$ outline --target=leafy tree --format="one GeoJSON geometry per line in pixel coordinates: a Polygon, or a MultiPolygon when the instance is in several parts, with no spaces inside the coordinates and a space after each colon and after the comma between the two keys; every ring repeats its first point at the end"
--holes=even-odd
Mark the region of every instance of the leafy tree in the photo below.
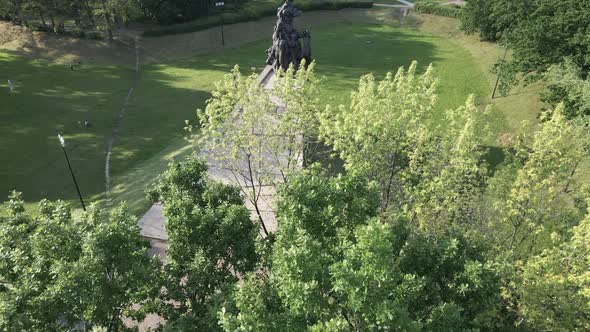
{"type": "Polygon", "coordinates": [[[344,161],[346,170],[364,173],[380,185],[384,209],[400,212],[407,211],[424,226],[443,229],[454,223],[467,222],[471,219],[475,208],[472,203],[477,201],[486,172],[481,161],[483,151],[479,144],[486,137],[486,113],[479,110],[474,104],[474,98],[469,98],[464,106],[445,112],[447,122],[437,129],[434,109],[436,98],[436,79],[431,65],[419,78],[415,73],[418,64],[414,61],[406,73],[401,67],[395,76],[389,73],[383,81],[376,83],[373,76],[367,75],[361,78],[358,90],[352,93],[349,107],[341,106],[336,111],[329,108],[323,118],[319,133],[344,161]]]}
{"type": "Polygon", "coordinates": [[[496,238],[495,242],[505,251],[514,253],[515,257],[527,257],[544,249],[550,241],[551,233],[563,234],[582,219],[583,212],[576,203],[585,196],[582,184],[575,180],[580,168],[588,154],[590,143],[587,133],[587,121],[579,120],[572,122],[566,120],[563,114],[563,106],[559,106],[553,113],[553,117],[544,122],[529,143],[524,133],[519,137],[515,149],[514,157],[504,171],[499,173],[490,184],[490,190],[496,193],[493,203],[499,214],[491,218],[492,228],[488,233],[496,238]],[[496,218],[501,219],[500,224],[496,218]]]}
{"type": "Polygon", "coordinates": [[[337,109],[329,106],[322,118],[320,132],[327,145],[331,145],[345,163],[346,169],[365,173],[380,185],[383,196],[383,200],[386,205],[401,191],[400,173],[407,167],[410,157],[408,151],[421,134],[429,135],[426,120],[433,111],[436,98],[435,89],[436,81],[431,65],[423,75],[416,77],[417,62],[413,62],[407,72],[401,66],[395,75],[388,73],[383,81],[377,83],[371,74],[363,76],[360,80],[358,90],[352,93],[349,106],[340,105],[337,109]]]}
{"type": "MultiPolygon", "coordinates": [[[[590,58],[587,56],[590,50],[590,42],[586,36],[590,33],[590,19],[587,14],[590,9],[589,1],[567,0],[562,1],[544,0],[495,0],[491,1],[475,0],[469,0],[465,8],[462,23],[463,30],[467,32],[478,32],[483,39],[493,41],[500,41],[512,50],[512,55],[509,59],[499,61],[495,67],[495,71],[500,77],[500,91],[504,94],[523,77],[526,84],[543,78],[543,74],[553,66],[561,63],[566,56],[579,68],[580,79],[586,79],[590,69],[590,58]]],[[[550,98],[555,102],[563,94],[555,94],[550,98]]]]}
{"type": "Polygon", "coordinates": [[[483,0],[468,0],[463,10],[463,14],[461,17],[461,28],[467,33],[479,33],[482,40],[491,41],[502,41],[510,33],[517,28],[521,22],[527,19],[532,10],[535,6],[535,0],[518,0],[514,1],[504,0],[493,0],[489,1],[483,0]]]}
{"type": "MultiPolygon", "coordinates": [[[[590,213],[588,213],[578,226],[574,227],[570,234],[566,234],[570,238],[555,247],[546,250],[524,263],[523,271],[518,282],[518,293],[521,299],[519,308],[526,325],[535,330],[574,331],[585,331],[590,329],[590,213]]],[[[590,205],[590,201],[586,204],[590,205]]]]}
{"type": "Polygon", "coordinates": [[[139,5],[143,10],[145,15],[158,23],[165,24],[171,24],[190,20],[210,14],[215,8],[213,2],[205,0],[190,1],[186,0],[140,0],[139,5]]]}
{"type": "Polygon", "coordinates": [[[120,207],[106,219],[95,206],[79,219],[72,218],[69,208],[66,204],[59,202],[55,204],[44,200],[40,204],[40,216],[33,218],[26,212],[20,195],[14,193],[9,203],[9,215],[1,220],[4,227],[0,232],[0,275],[2,287],[0,291],[0,329],[11,331],[29,330],[46,331],[68,330],[82,323],[92,326],[106,326],[110,332],[120,330],[123,314],[142,316],[141,312],[135,313],[130,310],[131,305],[154,295],[157,290],[156,284],[152,283],[157,262],[147,256],[147,242],[140,237],[136,220],[125,211],[125,206],[120,207]]]}
{"type": "Polygon", "coordinates": [[[168,321],[167,330],[185,330],[200,329],[209,331],[218,329],[216,314],[216,302],[225,295],[227,289],[238,280],[238,276],[254,270],[257,263],[257,255],[255,250],[256,224],[251,221],[249,212],[243,205],[238,188],[206,180],[206,164],[202,161],[195,158],[182,163],[171,163],[168,170],[161,175],[157,183],[149,192],[151,198],[164,204],[169,249],[167,253],[167,261],[163,271],[163,285],[165,289],[160,296],[161,300],[158,312],[168,321]]]}
{"type": "Polygon", "coordinates": [[[296,331],[308,329],[313,331],[414,330],[432,330],[457,329],[481,326],[486,322],[486,316],[493,311],[499,297],[499,277],[496,267],[483,258],[481,247],[470,243],[460,235],[442,238],[433,237],[416,229],[406,220],[387,220],[376,218],[378,211],[377,191],[361,176],[352,175],[330,178],[324,173],[314,168],[291,180],[291,184],[282,191],[278,212],[281,224],[273,250],[270,268],[266,274],[249,274],[238,287],[231,302],[227,302],[220,315],[224,330],[277,330],[296,331]]]}
{"type": "Polygon", "coordinates": [[[546,84],[546,90],[542,95],[542,100],[547,103],[554,106],[563,102],[564,106],[563,111],[564,115],[568,118],[572,118],[586,115],[590,115],[590,81],[582,79],[584,73],[579,69],[571,59],[567,59],[564,62],[550,67],[544,77],[546,84]]]}
{"type": "MultiPolygon", "coordinates": [[[[273,187],[281,183],[287,183],[290,175],[303,165],[303,152],[317,134],[318,121],[316,116],[319,100],[317,96],[318,82],[314,76],[314,63],[303,67],[295,73],[292,65],[286,72],[278,71],[273,78],[272,89],[266,89],[259,83],[256,73],[244,78],[237,66],[221,81],[217,83],[205,110],[197,110],[201,127],[193,136],[196,147],[215,160],[220,168],[229,170],[236,185],[240,186],[243,195],[254,208],[264,231],[268,235],[261,211],[261,195],[265,187],[273,187]]],[[[192,133],[193,126],[188,125],[187,129],[192,133]]]]}

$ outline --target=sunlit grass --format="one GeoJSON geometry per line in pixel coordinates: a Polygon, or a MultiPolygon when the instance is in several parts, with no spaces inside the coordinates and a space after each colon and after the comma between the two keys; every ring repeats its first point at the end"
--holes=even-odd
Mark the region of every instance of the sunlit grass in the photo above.
{"type": "MultiPolygon", "coordinates": [[[[0,95],[3,115],[0,152],[9,161],[0,165],[0,192],[16,189],[23,192],[27,201],[35,201],[43,197],[67,199],[77,206],[75,191],[55,135],[55,126],[63,128],[81,189],[87,200],[104,199],[104,166],[106,143],[129,88],[133,85],[134,75],[132,66],[83,66],[72,73],[67,66],[29,61],[0,52],[0,70],[17,81],[17,93],[0,95]],[[77,120],[90,119],[94,126],[88,129],[78,126],[77,120]]],[[[170,157],[181,158],[189,152],[182,140],[184,121],[195,119],[195,110],[203,107],[215,82],[238,63],[244,72],[261,71],[269,41],[265,39],[237,47],[214,51],[185,60],[178,60],[163,64],[144,65],[121,124],[121,130],[114,147],[111,165],[113,203],[126,200],[137,215],[148,207],[143,195],[144,188],[165,168],[170,157]]],[[[408,66],[412,60],[418,60],[420,73],[432,62],[441,83],[438,110],[461,105],[471,92],[481,96],[490,88],[485,75],[475,58],[468,51],[445,38],[413,29],[371,24],[334,24],[313,30],[313,50],[319,76],[325,76],[323,99],[327,105],[344,103],[361,75],[372,72],[379,80],[389,71],[395,72],[399,66],[408,66]]]]}

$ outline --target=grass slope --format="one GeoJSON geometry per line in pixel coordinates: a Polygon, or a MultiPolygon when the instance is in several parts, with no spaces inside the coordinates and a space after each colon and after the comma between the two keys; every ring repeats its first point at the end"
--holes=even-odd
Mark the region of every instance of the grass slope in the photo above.
{"type": "MultiPolygon", "coordinates": [[[[63,124],[69,144],[68,148],[83,192],[87,198],[100,198],[104,187],[104,153],[113,122],[132,83],[133,76],[132,67],[84,66],[73,73],[66,67],[28,61],[5,53],[0,58],[0,73],[6,73],[21,85],[14,94],[7,94],[5,88],[0,95],[3,118],[9,120],[2,122],[0,153],[11,162],[0,164],[0,194],[14,188],[24,192],[26,200],[35,201],[43,197],[64,198],[76,204],[75,195],[64,160],[54,135],[54,127],[63,124]],[[77,121],[87,118],[94,123],[94,127],[88,130],[77,126],[77,121]]],[[[237,62],[245,71],[252,67],[262,68],[268,41],[263,40],[234,48],[216,51],[187,60],[143,66],[140,81],[130,101],[122,126],[122,131],[113,151],[112,169],[114,201],[127,200],[136,213],[141,213],[147,205],[143,197],[143,187],[165,167],[166,160],[173,156],[181,156],[188,153],[181,139],[184,119],[193,119],[195,108],[203,107],[213,84],[237,62]]],[[[444,38],[412,29],[405,29],[382,25],[360,24],[336,24],[314,30],[313,39],[314,55],[318,63],[318,74],[326,76],[324,98],[326,102],[335,104],[344,102],[362,74],[372,72],[379,78],[401,66],[406,66],[414,59],[418,60],[423,71],[432,61],[441,80],[439,109],[460,105],[470,93],[483,94],[490,88],[483,72],[469,52],[444,38]]]]}

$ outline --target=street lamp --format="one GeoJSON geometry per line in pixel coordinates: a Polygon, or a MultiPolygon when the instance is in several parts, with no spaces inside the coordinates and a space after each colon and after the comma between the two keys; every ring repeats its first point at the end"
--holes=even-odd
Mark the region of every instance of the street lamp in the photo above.
{"type": "Polygon", "coordinates": [[[69,169],[79,197],[83,210],[86,211],[85,204],[81,195],[78,184],[74,175],[69,158],[68,157],[65,147],[65,140],[63,136],[58,133],[58,138],[68,165],[69,169]]]}
{"type": "MultiPolygon", "coordinates": [[[[221,25],[220,27],[221,31],[221,35],[222,47],[224,47],[224,28],[223,13],[220,14],[221,20],[221,25]]],[[[225,1],[218,1],[220,2],[215,2],[215,6],[218,8],[223,8],[225,3],[223,2],[225,1]]]]}

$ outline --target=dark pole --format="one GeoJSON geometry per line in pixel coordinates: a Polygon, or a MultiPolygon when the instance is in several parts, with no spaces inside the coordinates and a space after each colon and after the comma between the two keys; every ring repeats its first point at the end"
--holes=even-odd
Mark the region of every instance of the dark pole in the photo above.
{"type": "Polygon", "coordinates": [[[223,48],[225,44],[224,37],[224,23],[223,10],[225,3],[224,1],[219,1],[215,3],[216,8],[220,8],[220,14],[221,26],[220,24],[221,36],[222,46],[223,48]]]}
{"type": "MultiPolygon", "coordinates": [[[[495,95],[499,81],[500,77],[500,73],[498,73],[498,74],[493,91],[491,99],[494,99],[495,97],[495,95]]],[[[508,48],[506,48],[502,61],[504,61],[506,57],[508,50],[508,48]]]]}
{"type": "Polygon", "coordinates": [[[72,169],[70,161],[65,148],[65,142],[62,136],[58,134],[58,137],[60,141],[63,152],[65,157],[74,183],[81,203],[84,211],[86,211],[85,204],[82,197],[80,190],[72,169]]]}

